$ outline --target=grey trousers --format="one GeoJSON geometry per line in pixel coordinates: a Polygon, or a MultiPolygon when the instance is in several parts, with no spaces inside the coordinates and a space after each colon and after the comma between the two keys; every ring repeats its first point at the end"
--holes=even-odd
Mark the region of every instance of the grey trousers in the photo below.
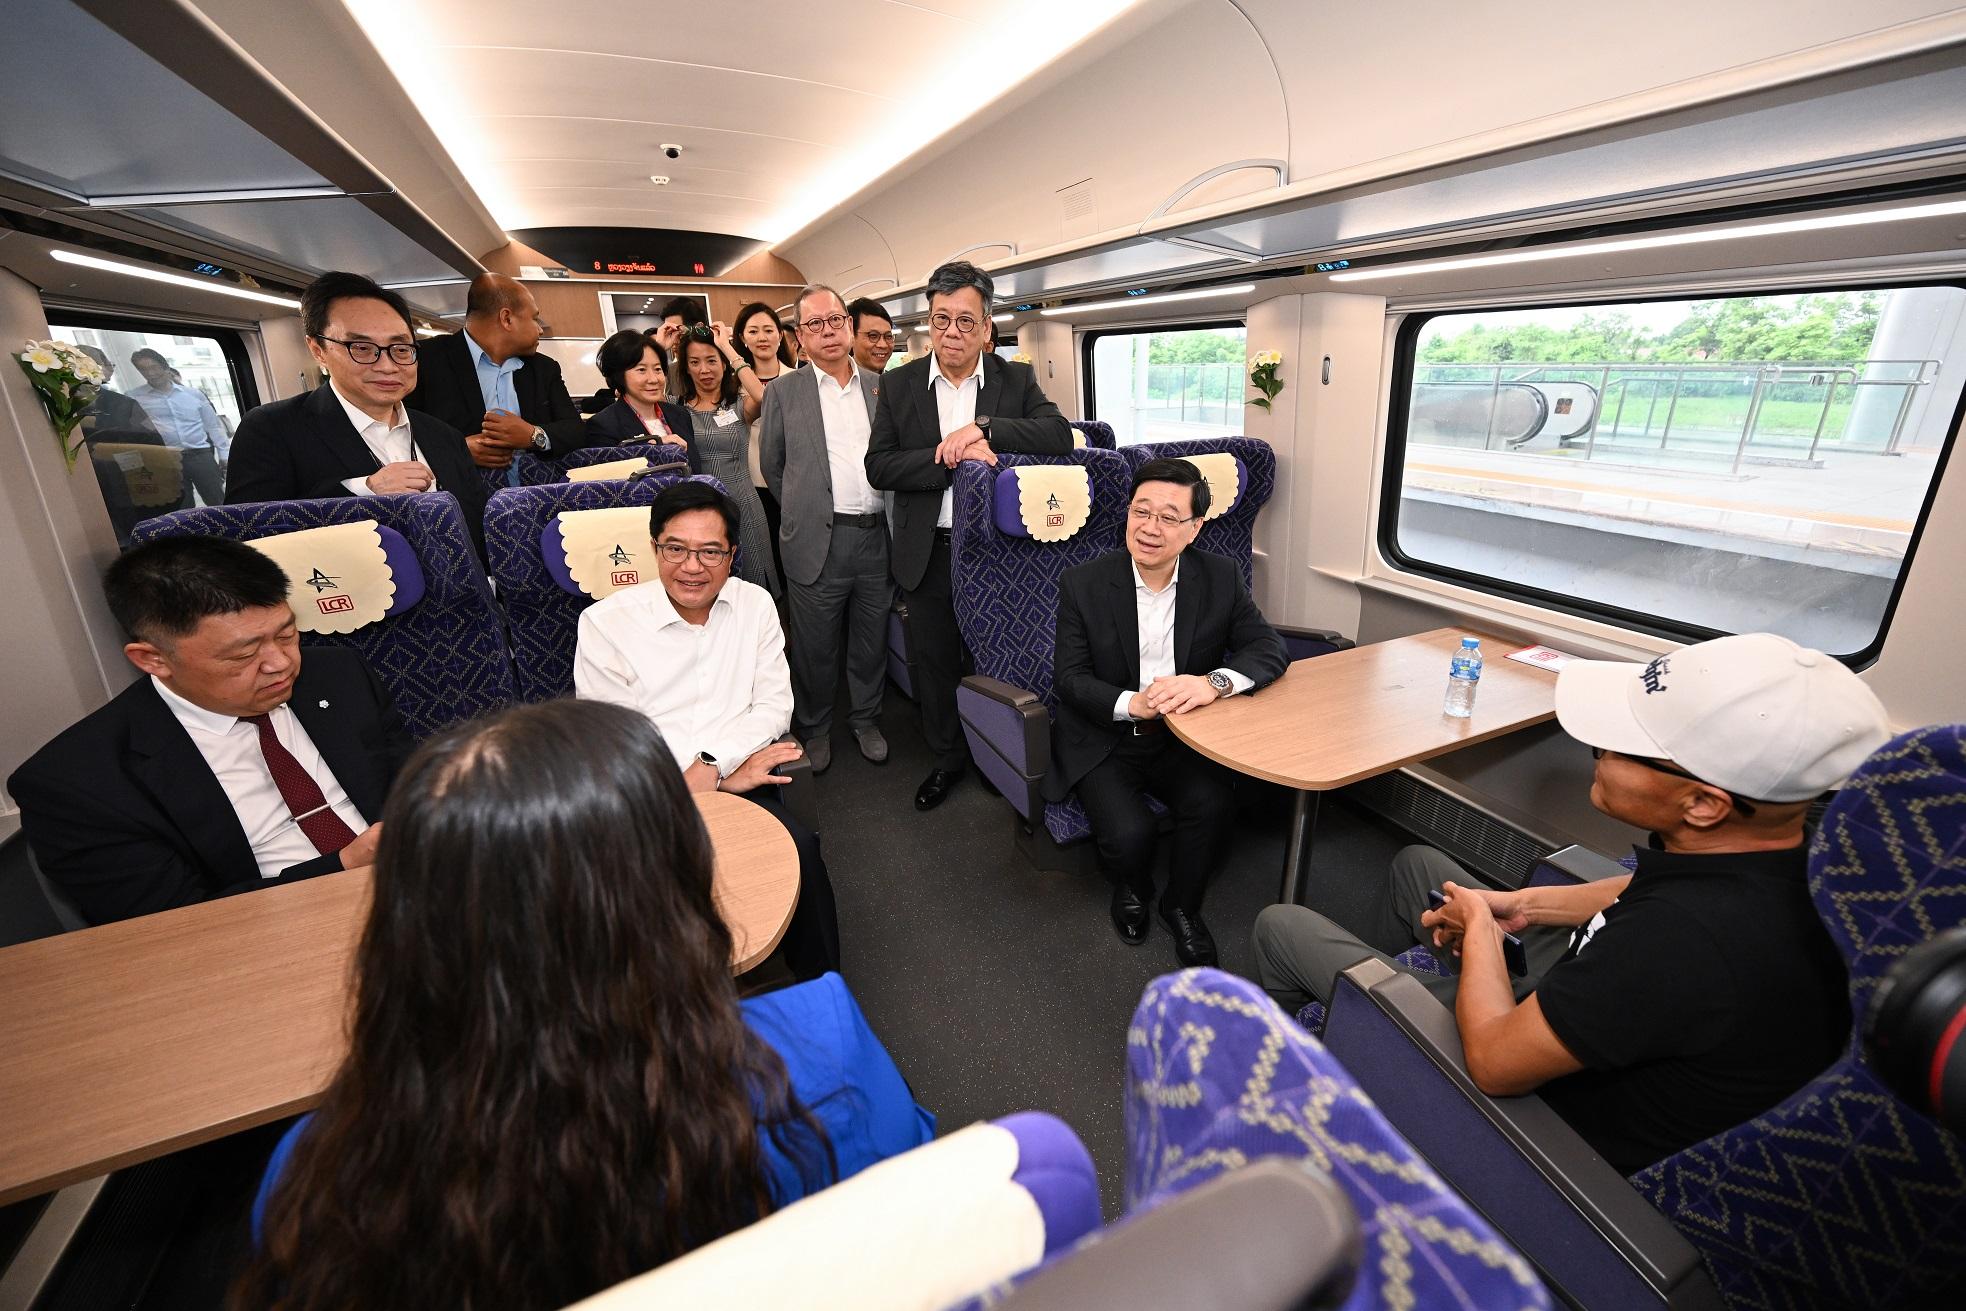
{"type": "MultiPolygon", "coordinates": [[[[1399,969],[1397,962],[1323,915],[1302,906],[1279,904],[1268,907],[1258,916],[1253,934],[1261,984],[1280,1005],[1294,1013],[1313,999],[1329,1003],[1339,973],[1366,958],[1377,959],[1399,969]]],[[[1375,938],[1431,946],[1431,931],[1420,926],[1419,917],[1428,909],[1427,893],[1450,881],[1466,886],[1483,886],[1446,854],[1421,844],[1406,847],[1394,857],[1375,938]]],[[[1523,941],[1529,971],[1512,982],[1518,1000],[1528,995],[1546,971],[1562,957],[1573,931],[1562,927],[1531,927],[1518,935],[1523,941]]],[[[1458,991],[1459,958],[1441,952],[1442,963],[1451,971],[1447,976],[1414,975],[1450,1008],[1458,991]]]]}
{"type": "Polygon", "coordinates": [[[849,699],[848,724],[855,729],[878,725],[885,681],[887,624],[893,596],[886,527],[878,524],[864,527],[836,521],[832,526],[827,558],[818,578],[808,585],[786,578],[790,635],[789,659],[794,695],[794,732],[801,741],[827,736],[832,728],[841,657],[844,652],[849,699]]]}
{"type": "Polygon", "coordinates": [[[193,504],[190,493],[194,487],[199,499],[206,506],[219,506],[225,504],[224,487],[224,475],[218,463],[216,453],[212,447],[208,445],[194,448],[180,448],[185,478],[190,485],[183,504],[188,507],[193,504]]]}

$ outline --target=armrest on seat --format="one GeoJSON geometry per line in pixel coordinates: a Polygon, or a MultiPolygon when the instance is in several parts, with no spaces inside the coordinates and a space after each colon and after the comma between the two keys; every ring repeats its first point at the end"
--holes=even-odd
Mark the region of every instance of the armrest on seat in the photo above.
{"type": "Polygon", "coordinates": [[[1323,1039],[1396,1129],[1541,1272],[1553,1291],[1571,1303],[1588,1307],[1720,1308],[1723,1304],[1694,1247],[1538,1097],[1489,1098],[1468,1077],[1454,1015],[1417,981],[1376,960],[1365,960],[1340,974],[1323,1039]]]}
{"type": "MultiPolygon", "coordinates": [[[[780,786],[780,798],[789,812],[804,825],[815,833],[819,831],[819,808],[816,784],[811,762],[801,748],[801,754],[794,760],[780,767],[778,772],[792,781],[780,786]]],[[[795,736],[788,732],[778,741],[797,744],[795,736]]]]}
{"type": "Polygon", "coordinates": [[[1046,707],[1034,693],[993,678],[971,674],[960,683],[957,699],[960,719],[973,756],[980,769],[1028,822],[1043,812],[1042,781],[1049,768],[1050,715],[1046,707]]]}
{"type": "Polygon", "coordinates": [[[1342,636],[1335,631],[1315,628],[1274,625],[1275,630],[1283,640],[1289,658],[1293,661],[1353,648],[1355,644],[1353,640],[1342,636]]]}
{"type": "Polygon", "coordinates": [[[995,1306],[1022,1311],[1179,1311],[1202,1306],[1232,1311],[1292,1311],[1340,1307],[1350,1293],[1364,1255],[1357,1216],[1341,1190],[1307,1163],[1271,1158],[1224,1175],[1153,1210],[1128,1218],[1050,1263],[995,1306]]]}
{"type": "Polygon", "coordinates": [[[1573,844],[1546,855],[1531,873],[1528,885],[1543,885],[1596,882],[1602,879],[1626,875],[1632,872],[1614,859],[1579,845],[1573,844]]]}

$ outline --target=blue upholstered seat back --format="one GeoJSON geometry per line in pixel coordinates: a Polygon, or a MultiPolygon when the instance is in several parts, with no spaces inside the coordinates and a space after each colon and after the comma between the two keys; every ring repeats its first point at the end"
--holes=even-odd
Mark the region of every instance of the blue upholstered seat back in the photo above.
{"type": "MultiPolygon", "coordinates": [[[[555,464],[541,459],[527,450],[514,454],[513,467],[518,470],[518,486],[534,486],[564,481],[564,474],[555,464]]],[[[510,469],[499,469],[480,467],[478,473],[488,490],[493,493],[511,486],[510,469]]]]}
{"type": "Polygon", "coordinates": [[[1052,671],[1059,575],[1119,547],[1128,485],[1128,465],[1119,454],[1086,447],[1058,457],[999,455],[999,468],[967,461],[956,469],[952,543],[952,576],[955,607],[963,638],[975,658],[976,672],[1030,690],[1054,710],[1052,671]],[[1043,464],[1084,466],[1091,484],[1091,513],[1086,523],[1070,540],[1042,542],[1001,532],[993,522],[993,498],[1000,471],[1043,464]]]}
{"type": "Polygon", "coordinates": [[[625,445],[593,447],[572,451],[558,461],[548,462],[548,466],[557,472],[559,480],[564,481],[566,471],[594,465],[645,456],[652,466],[687,462],[687,450],[679,445],[643,443],[625,445]]]}
{"type": "MultiPolygon", "coordinates": [[[[1868,1064],[1856,1033],[1840,1061],[1779,1106],[1757,1118],[1666,1159],[1635,1177],[1633,1183],[1697,1246],[1729,1302],[1741,1307],[1934,1305],[1935,1289],[1953,1288],[1966,1266],[1966,1143],[1888,1092],[1868,1064]]],[[[1881,976],[1913,946],[1966,920],[1966,725],[1938,725],[1901,735],[1865,761],[1829,808],[1810,851],[1810,893],[1849,969],[1852,1008],[1859,1026],[1881,976]]]]}
{"type": "Polygon", "coordinates": [[[1070,421],[1071,427],[1084,435],[1087,446],[1109,450],[1116,449],[1116,434],[1110,424],[1094,420],[1070,421]]]}
{"type": "Polygon", "coordinates": [[[414,551],[424,574],[425,598],[414,607],[347,634],[303,634],[302,646],[342,646],[357,649],[391,692],[411,732],[420,739],[451,724],[504,705],[513,698],[512,672],[500,618],[454,496],[442,493],[272,502],[182,510],[141,522],[132,533],[132,546],[165,537],[202,535],[242,541],[341,523],[373,520],[400,533],[414,551]]]}
{"type": "Polygon", "coordinates": [[[1248,479],[1233,507],[1221,516],[1203,523],[1193,547],[1236,559],[1241,569],[1245,586],[1253,586],[1253,528],[1259,512],[1275,492],[1275,454],[1267,442],[1250,437],[1236,436],[1132,445],[1121,450],[1135,470],[1151,458],[1178,458],[1217,453],[1233,454],[1241,463],[1248,479]]]}
{"type": "Polygon", "coordinates": [[[491,498],[485,521],[486,546],[492,572],[510,627],[516,695],[524,702],[542,701],[573,693],[573,663],[579,616],[594,601],[583,593],[566,590],[548,568],[541,554],[541,531],[560,512],[649,505],[661,490],[679,480],[680,475],[657,475],[634,481],[563,482],[502,490],[491,498]]]}

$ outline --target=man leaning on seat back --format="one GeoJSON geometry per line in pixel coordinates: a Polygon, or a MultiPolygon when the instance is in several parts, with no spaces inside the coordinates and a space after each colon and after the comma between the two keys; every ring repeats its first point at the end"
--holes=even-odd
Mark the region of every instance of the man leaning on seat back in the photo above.
{"type": "Polygon", "coordinates": [[[794,693],[775,604],[766,589],[730,575],[739,513],[731,498],[707,482],[683,481],[663,490],[650,505],[650,537],[657,559],[658,581],[627,587],[585,609],[579,620],[574,676],[577,697],[624,705],[649,717],[671,749],[690,791],[722,791],[742,796],[769,811],[792,836],[800,857],[800,895],[784,940],[786,963],[802,981],[841,967],[834,897],[816,835],[792,817],[777,800],[776,785],[791,781],[777,770],[800,756],[798,744],[777,741],[790,725],[794,693]]]}
{"type": "MultiPolygon", "coordinates": [[[[1850,1029],[1845,971],[1808,895],[1804,817],[1811,802],[1839,784],[1891,735],[1881,704],[1855,675],[1832,658],[1771,634],[1748,634],[1692,645],[1644,664],[1581,661],[1560,672],[1555,697],[1559,723],[1598,756],[1590,798],[1599,811],[1652,833],[1633,874],[1577,885],[1498,892],[1466,886],[1464,873],[1440,852],[1411,847],[1396,857],[1390,891],[1395,933],[1432,941],[1445,962],[1459,956],[1459,974],[1421,981],[1454,1007],[1471,1077],[1491,1096],[1539,1092],[1606,1161],[1627,1175],[1768,1109],[1836,1060],[1850,1029]],[[1512,987],[1500,946],[1504,930],[1523,938],[1531,969],[1512,987]],[[1426,893],[1437,886],[1447,895],[1441,910],[1426,910],[1426,893]]],[[[1286,1006],[1331,995],[1337,972],[1375,953],[1331,921],[1301,906],[1272,906],[1259,917],[1254,934],[1263,983],[1286,1006]]]]}
{"type": "Polygon", "coordinates": [[[281,567],[249,545],[215,538],[160,539],[131,551],[112,564],[103,584],[110,608],[131,638],[124,653],[147,676],[49,743],[19,768],[6,785],[20,806],[23,830],[42,871],[94,925],[374,862],[384,795],[413,746],[385,691],[354,651],[317,648],[302,658],[281,567]]]}

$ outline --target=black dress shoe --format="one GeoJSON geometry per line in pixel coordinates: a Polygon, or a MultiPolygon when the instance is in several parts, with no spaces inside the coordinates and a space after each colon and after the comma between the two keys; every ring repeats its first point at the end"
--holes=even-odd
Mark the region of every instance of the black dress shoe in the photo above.
{"type": "Polygon", "coordinates": [[[931,771],[918,789],[915,798],[915,807],[921,811],[931,810],[941,802],[963,776],[963,771],[951,771],[938,768],[931,771]]]}
{"type": "Polygon", "coordinates": [[[1197,913],[1163,907],[1160,912],[1160,918],[1173,937],[1177,958],[1184,967],[1215,967],[1218,963],[1216,945],[1207,927],[1197,913]]]}
{"type": "Polygon", "coordinates": [[[1146,902],[1128,886],[1120,884],[1113,889],[1110,910],[1112,921],[1122,941],[1131,946],[1141,945],[1149,934],[1150,918],[1146,902]]]}

